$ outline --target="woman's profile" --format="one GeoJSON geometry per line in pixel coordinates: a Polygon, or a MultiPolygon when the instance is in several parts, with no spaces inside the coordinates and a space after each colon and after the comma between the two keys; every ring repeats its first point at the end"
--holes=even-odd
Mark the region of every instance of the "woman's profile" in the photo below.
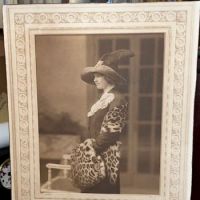
{"type": "MultiPolygon", "coordinates": [[[[98,101],[92,106],[87,115],[89,124],[88,130],[89,132],[89,137],[96,156],[101,156],[104,166],[99,165],[102,171],[105,170],[105,174],[102,176],[101,180],[97,182],[89,187],[82,188],[80,192],[87,193],[103,193],[120,194],[120,179],[119,175],[120,171],[119,167],[120,159],[120,135],[122,135],[127,122],[128,114],[128,102],[120,91],[119,87],[127,83],[126,79],[120,74],[119,69],[119,63],[121,59],[128,58],[132,57],[134,55],[131,51],[122,49],[106,54],[104,54],[94,67],[86,67],[83,71],[81,75],[81,79],[85,82],[89,84],[95,85],[97,89],[102,91],[102,94],[98,101]]],[[[84,175],[85,171],[83,169],[82,173],[79,173],[79,180],[85,179],[84,175]]],[[[95,170],[90,171],[91,177],[95,170]]],[[[85,164],[78,168],[81,170],[85,164]]],[[[74,165],[74,171],[77,166],[78,165],[74,165]]],[[[83,145],[80,149],[84,150],[83,145]]],[[[82,154],[80,160],[84,157],[82,154]]],[[[87,147],[87,151],[91,148],[87,147]]],[[[88,166],[94,166],[88,164],[88,166]]],[[[77,170],[74,174],[77,174],[77,170]]]]}

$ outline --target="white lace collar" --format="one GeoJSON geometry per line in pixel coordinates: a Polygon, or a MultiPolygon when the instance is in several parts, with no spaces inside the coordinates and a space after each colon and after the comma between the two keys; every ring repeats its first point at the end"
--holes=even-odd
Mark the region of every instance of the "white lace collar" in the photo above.
{"type": "Polygon", "coordinates": [[[98,110],[106,108],[110,103],[114,100],[115,96],[113,93],[109,93],[110,90],[114,88],[112,87],[109,91],[105,92],[101,97],[91,108],[87,115],[89,117],[90,117],[95,114],[98,110]]]}

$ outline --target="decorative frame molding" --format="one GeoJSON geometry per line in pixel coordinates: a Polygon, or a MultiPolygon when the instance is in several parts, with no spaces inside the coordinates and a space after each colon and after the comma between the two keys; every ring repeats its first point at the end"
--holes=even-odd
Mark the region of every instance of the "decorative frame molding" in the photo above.
{"type": "Polygon", "coordinates": [[[199,8],[200,4],[197,2],[185,3],[158,3],[98,5],[94,4],[74,5],[38,5],[4,6],[4,26],[6,53],[8,90],[9,100],[10,132],[12,172],[12,198],[15,200],[64,199],[91,199],[156,200],[189,200],[191,187],[192,134],[193,120],[193,113],[196,73],[199,15],[199,8]],[[160,195],[110,195],[98,194],[100,195],[69,193],[40,193],[40,187],[38,170],[39,166],[39,158],[37,106],[35,46],[35,36],[40,35],[63,34],[74,34],[102,33],[164,33],[165,37],[164,81],[163,92],[162,137],[160,187],[160,195]]]}

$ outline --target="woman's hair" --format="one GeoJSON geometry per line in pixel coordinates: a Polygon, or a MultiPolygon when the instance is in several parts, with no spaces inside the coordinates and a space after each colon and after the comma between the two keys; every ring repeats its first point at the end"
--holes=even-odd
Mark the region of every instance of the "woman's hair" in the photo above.
{"type": "Polygon", "coordinates": [[[113,85],[117,86],[117,84],[118,86],[117,81],[106,75],[103,75],[105,80],[110,84],[113,85]]]}
{"type": "Polygon", "coordinates": [[[107,75],[101,73],[97,73],[103,76],[106,81],[110,84],[115,86],[115,90],[116,88],[119,92],[123,93],[127,93],[128,91],[128,85],[127,84],[121,85],[119,85],[118,81],[112,78],[107,75]]]}
{"type": "Polygon", "coordinates": [[[117,80],[115,80],[110,77],[106,75],[101,74],[103,75],[105,80],[110,84],[115,86],[115,90],[116,88],[119,92],[123,93],[127,93],[128,91],[128,85],[127,84],[121,85],[119,84],[117,80]]]}

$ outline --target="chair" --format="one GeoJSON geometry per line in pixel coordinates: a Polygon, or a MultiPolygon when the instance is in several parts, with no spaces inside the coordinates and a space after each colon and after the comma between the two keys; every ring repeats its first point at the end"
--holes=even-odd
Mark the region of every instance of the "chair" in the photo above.
{"type": "Polygon", "coordinates": [[[56,182],[56,181],[67,180],[67,178],[69,179],[67,175],[69,170],[71,169],[71,167],[68,163],[69,158],[70,160],[70,155],[68,154],[64,154],[62,157],[62,159],[61,164],[47,163],[46,166],[48,170],[48,179],[46,183],[42,185],[42,187],[41,188],[43,192],[51,192],[60,191],[58,190],[53,190],[52,188],[52,184],[56,182]],[[53,169],[60,170],[61,170],[61,174],[60,172],[59,175],[53,178],[52,177],[52,170],[55,170],[53,169]]]}

